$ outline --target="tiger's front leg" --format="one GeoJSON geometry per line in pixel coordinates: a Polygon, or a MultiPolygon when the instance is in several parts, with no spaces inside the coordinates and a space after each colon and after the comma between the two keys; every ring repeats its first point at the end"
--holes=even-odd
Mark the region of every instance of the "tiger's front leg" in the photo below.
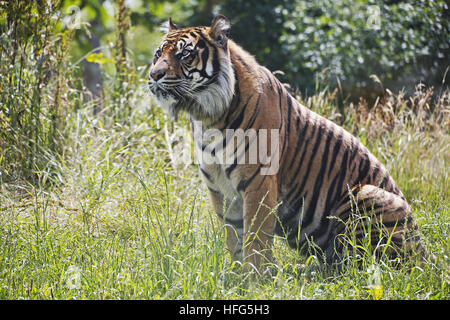
{"type": "Polygon", "coordinates": [[[242,262],[243,258],[243,218],[242,199],[236,199],[230,200],[225,198],[221,192],[209,189],[210,198],[216,213],[219,219],[225,226],[227,247],[234,261],[242,262]]]}
{"type": "Polygon", "coordinates": [[[258,175],[246,189],[243,193],[244,211],[244,245],[243,249],[244,257],[244,268],[246,271],[255,270],[262,275],[266,270],[267,264],[272,262],[272,249],[274,230],[276,219],[277,191],[276,176],[266,176],[258,175]]]}

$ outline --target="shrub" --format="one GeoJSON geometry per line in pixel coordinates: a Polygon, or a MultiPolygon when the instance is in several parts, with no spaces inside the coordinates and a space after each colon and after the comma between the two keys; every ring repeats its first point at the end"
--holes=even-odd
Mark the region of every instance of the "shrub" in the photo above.
{"type": "Polygon", "coordinates": [[[19,179],[34,180],[34,172],[51,167],[51,159],[64,153],[63,136],[61,129],[74,100],[70,88],[73,88],[67,56],[71,35],[70,31],[55,33],[55,27],[59,21],[57,10],[59,3],[48,1],[11,1],[1,2],[0,15],[0,55],[1,59],[0,70],[0,182],[19,179]]]}
{"type": "Polygon", "coordinates": [[[315,2],[305,1],[297,1],[293,10],[282,9],[284,20],[284,33],[280,40],[281,48],[291,56],[284,69],[289,73],[289,77],[299,86],[305,88],[314,88],[314,74],[327,69],[326,78],[336,84],[336,79],[340,80],[344,89],[356,95],[370,96],[369,90],[373,90],[374,84],[369,77],[375,73],[383,84],[394,90],[401,89],[400,85],[413,89],[416,82],[422,81],[429,85],[435,85],[440,83],[448,66],[450,29],[448,6],[444,1],[360,1],[356,2],[347,0],[331,1],[320,0],[315,2]]]}
{"type": "Polygon", "coordinates": [[[444,1],[417,0],[411,1],[378,1],[372,0],[354,1],[348,0],[328,1],[324,0],[312,1],[299,0],[291,1],[278,0],[250,1],[223,0],[216,10],[230,17],[232,24],[231,37],[256,56],[259,62],[273,70],[282,70],[287,75],[283,81],[288,82],[294,87],[311,94],[317,91],[316,83],[326,83],[335,86],[341,85],[345,93],[357,98],[362,95],[368,98],[372,95],[383,93],[383,88],[369,79],[372,74],[376,74],[384,86],[396,91],[401,90],[403,86],[412,91],[418,82],[423,82],[427,85],[440,85],[449,63],[450,44],[450,18],[448,4],[444,1]]]}

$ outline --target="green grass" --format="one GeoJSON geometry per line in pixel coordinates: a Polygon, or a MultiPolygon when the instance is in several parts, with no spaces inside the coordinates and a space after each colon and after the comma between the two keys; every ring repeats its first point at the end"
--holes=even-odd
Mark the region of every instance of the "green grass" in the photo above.
{"type": "MultiPolygon", "coordinates": [[[[328,270],[320,266],[318,256],[301,256],[280,238],[275,238],[274,253],[276,258],[270,277],[254,278],[242,273],[232,261],[226,247],[223,227],[216,218],[195,165],[183,162],[180,155],[187,148],[192,151],[192,139],[185,118],[173,123],[151,101],[145,93],[145,67],[135,67],[128,58],[115,51],[114,63],[103,64],[104,90],[103,110],[96,116],[92,116],[93,101],[89,101],[82,82],[80,65],[71,63],[70,50],[75,33],[62,27],[54,15],[56,7],[44,1],[39,11],[35,2],[18,1],[1,8],[0,29],[11,36],[0,38],[0,55],[5,62],[0,68],[0,299],[449,299],[449,225],[449,92],[442,93],[438,102],[433,100],[429,91],[419,86],[412,99],[390,94],[373,108],[363,102],[338,109],[336,96],[341,92],[321,91],[304,101],[308,107],[344,126],[358,137],[389,169],[410,203],[426,245],[439,261],[422,266],[398,265],[386,258],[376,261],[368,247],[363,255],[349,256],[348,263],[341,271],[328,270]]],[[[118,35],[126,34],[126,20],[116,21],[118,35]]],[[[115,48],[123,46],[117,38],[115,48]]]]}
{"type": "MultiPolygon", "coordinates": [[[[278,237],[274,244],[275,263],[272,276],[256,279],[240,272],[232,262],[226,247],[223,227],[216,219],[195,165],[185,165],[175,157],[181,145],[190,143],[186,120],[173,124],[155,107],[147,108],[149,97],[139,92],[133,97],[135,107],[127,125],[114,123],[112,115],[91,116],[88,109],[75,112],[67,122],[66,158],[55,156],[50,169],[34,170],[39,182],[34,185],[21,182],[0,184],[0,299],[375,299],[450,299],[450,283],[448,263],[450,243],[448,152],[448,129],[445,124],[418,130],[418,117],[410,116],[410,121],[399,121],[393,128],[370,133],[367,122],[357,120],[350,111],[339,120],[362,139],[386,165],[408,198],[427,247],[439,260],[434,264],[396,267],[389,259],[374,260],[371,254],[351,259],[348,265],[339,272],[320,268],[316,256],[300,256],[278,237]]],[[[316,97],[317,111],[328,116],[337,113],[334,104],[323,95],[316,97]]]]}

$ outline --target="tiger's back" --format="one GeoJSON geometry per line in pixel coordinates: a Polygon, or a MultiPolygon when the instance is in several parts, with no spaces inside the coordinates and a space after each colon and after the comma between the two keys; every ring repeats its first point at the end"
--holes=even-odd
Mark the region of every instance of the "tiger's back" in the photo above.
{"type": "Polygon", "coordinates": [[[396,248],[406,252],[413,251],[425,252],[405,198],[386,169],[356,138],[339,126],[309,110],[292,97],[276,78],[265,68],[259,65],[252,56],[228,38],[229,22],[225,17],[218,15],[210,27],[178,28],[169,21],[170,28],[155,58],[151,71],[150,87],[161,104],[173,114],[184,111],[190,114],[195,143],[199,154],[199,168],[204,181],[208,188],[214,209],[227,228],[227,244],[234,258],[247,262],[258,269],[271,259],[271,246],[274,234],[286,237],[290,246],[308,250],[312,243],[324,253],[327,261],[340,260],[346,244],[340,237],[355,220],[359,223],[353,228],[354,236],[360,241],[369,235],[375,246],[388,238],[396,248]],[[215,137],[212,142],[205,138],[204,128],[215,137]],[[371,229],[370,224],[377,225],[384,233],[371,229]],[[232,161],[224,161],[223,153],[231,157],[232,161]]]}

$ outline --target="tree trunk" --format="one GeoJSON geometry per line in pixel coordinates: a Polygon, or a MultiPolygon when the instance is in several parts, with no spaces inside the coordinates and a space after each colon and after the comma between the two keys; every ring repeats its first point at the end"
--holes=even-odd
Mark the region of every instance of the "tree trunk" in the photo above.
{"type": "MultiPolygon", "coordinates": [[[[99,63],[89,62],[84,59],[84,82],[88,90],[89,94],[89,99],[94,102],[93,110],[93,114],[96,115],[101,109],[103,101],[103,88],[102,77],[99,63]]],[[[91,45],[94,53],[100,53],[100,41],[98,37],[93,33],[92,33],[89,39],[91,45]]],[[[94,27],[98,25],[98,23],[95,19],[92,23],[94,27]]]]}

